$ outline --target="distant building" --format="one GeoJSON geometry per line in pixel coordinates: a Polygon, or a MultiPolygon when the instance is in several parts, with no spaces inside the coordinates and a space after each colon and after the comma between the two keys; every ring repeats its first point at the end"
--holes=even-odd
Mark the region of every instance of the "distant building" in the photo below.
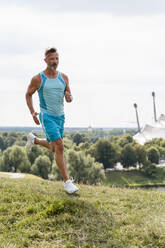
{"type": "Polygon", "coordinates": [[[165,115],[161,114],[161,115],[157,121],[152,125],[150,125],[146,124],[142,130],[135,135],[133,137],[136,142],[142,145],[146,142],[155,138],[161,138],[165,139],[165,115]]]}
{"type": "Polygon", "coordinates": [[[88,126],[88,131],[92,131],[93,130],[91,126],[88,126]]]}

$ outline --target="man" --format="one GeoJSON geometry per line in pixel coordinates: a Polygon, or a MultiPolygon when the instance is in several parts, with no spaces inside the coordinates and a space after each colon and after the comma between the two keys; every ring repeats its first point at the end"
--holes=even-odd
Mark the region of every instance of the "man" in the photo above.
{"type": "Polygon", "coordinates": [[[68,77],[64,74],[57,71],[57,67],[59,63],[59,56],[56,48],[52,47],[47,49],[46,48],[44,61],[45,61],[47,65],[46,69],[42,72],[33,77],[28,87],[26,94],[26,101],[31,114],[34,121],[37,125],[41,124],[47,140],[40,139],[33,134],[34,133],[29,133],[26,147],[30,150],[32,145],[34,144],[43,146],[49,149],[55,153],[55,159],[64,181],[64,188],[67,193],[71,194],[77,191],[78,187],[73,184],[73,180],[70,180],[67,174],[66,163],[64,157],[64,147],[62,137],[63,139],[65,117],[64,112],[64,97],[67,102],[71,102],[73,98],[72,99],[71,91],[69,85],[68,77]],[[34,110],[32,100],[32,95],[37,91],[38,91],[40,105],[40,109],[39,120],[37,116],[39,114],[34,110]]]}

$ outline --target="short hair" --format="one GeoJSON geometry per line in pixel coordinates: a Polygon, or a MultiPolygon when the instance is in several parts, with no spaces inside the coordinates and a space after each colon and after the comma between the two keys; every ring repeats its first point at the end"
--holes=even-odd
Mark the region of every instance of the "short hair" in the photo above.
{"type": "Polygon", "coordinates": [[[58,50],[54,47],[48,47],[45,51],[45,56],[46,58],[48,54],[49,55],[51,53],[56,53],[57,51],[58,50]]]}

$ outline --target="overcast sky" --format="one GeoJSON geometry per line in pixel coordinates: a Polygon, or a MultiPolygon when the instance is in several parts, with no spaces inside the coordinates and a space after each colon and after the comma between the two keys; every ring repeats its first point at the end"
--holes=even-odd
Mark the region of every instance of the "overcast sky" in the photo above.
{"type": "MultiPolygon", "coordinates": [[[[25,100],[25,93],[31,78],[39,72],[45,69],[44,56],[44,49],[49,46],[56,46],[60,56],[60,62],[58,70],[68,75],[74,100],[72,103],[65,103],[66,127],[89,127],[127,127],[136,126],[136,118],[133,104],[137,103],[139,112],[140,124],[151,123],[153,118],[152,98],[151,94],[154,90],[156,94],[157,116],[165,112],[165,47],[165,0],[151,0],[101,0],[82,0],[63,0],[59,1],[53,0],[26,0],[5,1],[0,0],[0,31],[1,35],[0,44],[0,107],[0,126],[31,126],[35,125],[29,113],[25,100]]],[[[34,99],[35,110],[39,111],[37,93],[34,99]]]]}

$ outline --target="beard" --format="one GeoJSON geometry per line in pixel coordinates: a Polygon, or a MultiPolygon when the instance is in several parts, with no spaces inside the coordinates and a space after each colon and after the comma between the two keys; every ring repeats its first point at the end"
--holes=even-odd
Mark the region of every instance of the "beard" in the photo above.
{"type": "Polygon", "coordinates": [[[55,64],[50,65],[48,66],[51,70],[55,71],[57,67],[57,65],[55,64]]]}

